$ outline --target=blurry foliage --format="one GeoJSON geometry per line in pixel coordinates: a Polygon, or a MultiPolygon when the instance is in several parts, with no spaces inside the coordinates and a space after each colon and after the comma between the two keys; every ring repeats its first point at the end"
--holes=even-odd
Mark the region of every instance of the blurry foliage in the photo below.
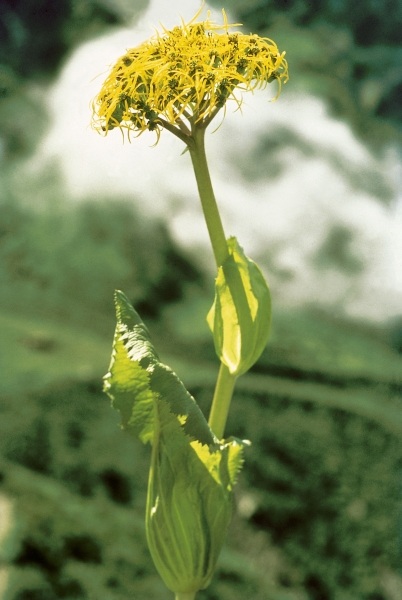
{"type": "MultiPolygon", "coordinates": [[[[329,384],[332,389],[347,389],[351,386],[367,386],[366,392],[371,388],[380,388],[381,384],[398,393],[402,382],[402,358],[395,344],[393,323],[386,329],[361,322],[351,322],[338,315],[319,310],[313,306],[295,310],[282,310],[274,304],[272,330],[268,344],[260,359],[250,372],[286,377],[286,386],[293,380],[295,386],[306,381],[329,384]]],[[[196,382],[206,376],[201,369],[201,378],[197,378],[197,367],[214,359],[209,332],[204,318],[211,303],[209,297],[198,292],[184,301],[165,306],[162,314],[163,318],[159,331],[162,338],[159,342],[169,354],[185,357],[190,355],[190,347],[194,347],[191,353],[194,370],[187,363],[185,368],[196,382]],[[179,337],[174,349],[168,346],[172,336],[179,337]]],[[[242,386],[242,378],[237,383],[242,386]]]]}
{"type": "MultiPolygon", "coordinates": [[[[146,548],[143,520],[149,456],[145,448],[120,431],[116,419],[98,385],[89,383],[56,388],[47,393],[23,397],[29,409],[17,417],[13,399],[3,401],[0,407],[0,455],[6,458],[0,463],[2,478],[1,491],[13,501],[13,517],[9,534],[0,548],[0,559],[8,566],[8,584],[2,600],[20,600],[24,598],[107,598],[111,600],[154,598],[166,598],[166,590],[153,567],[146,548]],[[46,452],[40,465],[31,458],[41,454],[44,445],[50,444],[51,452],[46,452]],[[39,425],[45,441],[29,432],[39,425]]],[[[224,556],[214,584],[203,597],[213,599],[245,598],[250,593],[258,600],[266,600],[266,590],[272,588],[264,573],[253,569],[247,558],[241,559],[234,549],[224,556]],[[231,581],[234,577],[237,583],[235,596],[231,581]]],[[[272,600],[283,597],[273,593],[272,600]]],[[[297,597],[288,594],[289,600],[297,597]]]]}
{"type": "MultiPolygon", "coordinates": [[[[121,22],[118,12],[114,10],[112,4],[101,3],[94,0],[59,0],[55,2],[51,0],[2,0],[0,7],[0,66],[7,66],[16,77],[31,79],[53,74],[60,65],[68,50],[74,45],[93,35],[98,34],[107,26],[121,22]]],[[[7,93],[7,88],[3,87],[2,91],[3,95],[7,93]]]]}
{"type": "MultiPolygon", "coordinates": [[[[238,390],[228,428],[232,434],[253,439],[238,494],[239,512],[213,584],[199,596],[209,600],[254,598],[258,600],[392,599],[383,589],[384,572],[396,572],[401,531],[394,526],[398,519],[400,488],[401,450],[398,438],[374,422],[337,409],[324,408],[265,391],[254,393],[238,390]],[[285,554],[278,560],[279,548],[285,554]]],[[[148,459],[147,450],[121,432],[98,382],[55,386],[47,392],[20,396],[19,405],[25,410],[16,412],[15,397],[5,397],[0,406],[0,452],[1,490],[13,503],[13,518],[7,538],[0,548],[0,556],[8,566],[8,586],[2,600],[29,598],[95,598],[122,599],[163,598],[167,595],[154,570],[146,549],[143,522],[148,459]]],[[[192,390],[205,409],[209,406],[212,389],[205,385],[192,390]]]]}
{"type": "Polygon", "coordinates": [[[80,43],[103,32],[109,26],[123,23],[123,15],[114,4],[95,0],[6,0],[0,1],[0,160],[14,158],[32,152],[44,131],[46,124],[43,101],[36,84],[47,84],[57,73],[68,53],[80,43]]]}
{"type": "MultiPolygon", "coordinates": [[[[164,361],[173,365],[207,412],[217,365],[204,317],[210,304],[197,271],[181,256],[162,228],[149,229],[125,203],[68,205],[23,202],[3,192],[0,244],[0,299],[2,304],[0,358],[3,369],[0,388],[0,490],[13,504],[10,532],[0,545],[0,552],[8,582],[2,600],[73,598],[106,598],[114,600],[166,597],[166,592],[154,570],[146,549],[143,523],[148,457],[145,449],[120,432],[116,418],[101,390],[101,374],[107,370],[113,324],[111,306],[112,288],[116,285],[127,288],[134,303],[159,319],[149,321],[152,335],[164,361]]],[[[239,511],[213,583],[201,596],[208,600],[253,599],[268,600],[396,600],[384,585],[390,577],[400,586],[398,575],[398,499],[401,469],[400,356],[374,328],[348,324],[313,310],[300,313],[276,313],[271,342],[257,367],[239,383],[228,432],[253,440],[238,495],[239,511]]]]}
{"type": "MultiPolygon", "coordinates": [[[[270,534],[274,543],[280,545],[299,572],[302,583],[311,599],[350,598],[381,598],[381,573],[386,565],[397,570],[400,558],[399,545],[401,532],[394,528],[400,517],[400,486],[401,448],[398,440],[375,424],[341,411],[320,410],[309,403],[297,405],[268,394],[255,395],[250,425],[254,441],[245,475],[256,501],[250,517],[251,524],[270,534]]],[[[236,435],[248,435],[241,423],[244,403],[251,402],[247,394],[237,398],[231,429],[236,435]]]]}
{"type": "MultiPolygon", "coordinates": [[[[32,391],[40,390],[57,382],[70,380],[79,381],[92,376],[101,378],[108,364],[110,357],[110,340],[88,329],[98,325],[99,331],[103,329],[102,322],[89,320],[85,329],[73,324],[68,320],[63,324],[48,317],[26,316],[16,311],[6,310],[3,305],[0,315],[1,342],[0,347],[1,381],[0,391],[5,394],[19,395],[28,389],[32,391]]],[[[110,318],[109,338],[112,334],[114,324],[110,318]]],[[[29,304],[25,307],[29,310],[29,304]]]]}
{"type": "MultiPolygon", "coordinates": [[[[54,202],[38,208],[34,203],[24,204],[18,201],[13,194],[4,191],[0,202],[2,218],[0,225],[0,301],[3,306],[18,310],[26,310],[29,306],[29,313],[81,323],[96,319],[112,318],[111,310],[114,289],[122,287],[145,316],[155,316],[162,304],[180,298],[186,281],[196,281],[199,277],[198,271],[173,244],[163,226],[147,223],[137,217],[128,203],[101,201],[64,205],[54,202]]],[[[102,323],[97,323],[98,331],[102,323]]]]}
{"type": "MultiPolygon", "coordinates": [[[[402,92],[402,73],[400,67],[402,59],[401,39],[402,5],[399,0],[387,0],[381,3],[374,0],[358,0],[352,4],[346,0],[256,0],[252,2],[241,0],[234,0],[231,4],[231,9],[245,28],[274,38],[280,47],[285,49],[289,63],[292,86],[300,84],[312,92],[327,97],[336,112],[349,120],[360,134],[373,141],[386,141],[396,133],[391,131],[395,126],[400,129],[402,122],[402,116],[400,99],[402,92]],[[388,121],[392,128],[383,128],[373,117],[388,121]]],[[[213,4],[219,8],[220,3],[213,0],[213,4]]]]}
{"type": "Polygon", "coordinates": [[[401,40],[400,23],[402,19],[402,6],[399,0],[385,0],[380,3],[375,0],[355,0],[352,6],[348,0],[255,0],[251,2],[247,0],[234,0],[233,5],[235,10],[251,23],[255,30],[260,30],[272,24],[278,14],[284,14],[296,24],[306,26],[322,21],[328,22],[351,31],[356,43],[366,47],[379,44],[399,45],[401,40]]]}

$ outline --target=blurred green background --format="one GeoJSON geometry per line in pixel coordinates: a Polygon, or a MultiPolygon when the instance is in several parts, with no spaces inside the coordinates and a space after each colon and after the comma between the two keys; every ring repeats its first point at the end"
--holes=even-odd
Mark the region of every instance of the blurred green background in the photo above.
{"type": "MultiPolygon", "coordinates": [[[[146,7],[146,2],[113,2],[105,0],[3,0],[0,9],[0,600],[92,599],[96,600],[161,599],[170,597],[153,569],[145,544],[143,520],[149,452],[119,430],[117,417],[102,392],[102,376],[107,369],[114,326],[112,298],[114,288],[123,288],[147,323],[162,359],[176,370],[207,413],[217,368],[205,317],[212,298],[212,283],[199,265],[177,245],[163,222],[151,225],[138,218],[128,203],[107,198],[71,203],[56,170],[15,186],[15,166],[34,153],[49,121],[45,105],[31,90],[51,86],[70,52],[81,43],[125,24],[127,17],[146,7]]],[[[399,600],[402,596],[402,540],[401,383],[402,321],[395,318],[384,323],[354,322],[314,306],[314,297],[309,307],[275,310],[272,338],[258,365],[238,383],[227,432],[253,440],[236,493],[236,515],[213,584],[199,596],[207,600],[399,600]]],[[[402,5],[400,1],[340,0],[235,0],[228,7],[246,29],[271,37],[287,50],[294,87],[324,97],[334,114],[342,118],[370,149],[401,144],[402,51],[401,42],[402,5]]]]}

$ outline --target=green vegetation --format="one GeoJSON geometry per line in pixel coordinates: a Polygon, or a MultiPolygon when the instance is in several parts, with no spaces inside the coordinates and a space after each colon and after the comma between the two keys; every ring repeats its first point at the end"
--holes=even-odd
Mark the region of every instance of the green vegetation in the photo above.
{"type": "MultiPolygon", "coordinates": [[[[274,38],[280,46],[286,47],[288,60],[291,67],[292,87],[298,84],[313,93],[323,96],[329,101],[336,113],[347,119],[360,135],[377,147],[388,140],[389,136],[400,139],[402,117],[400,100],[402,81],[400,65],[402,54],[400,43],[400,24],[402,17],[402,4],[396,0],[389,0],[381,3],[368,0],[358,0],[351,6],[349,0],[261,0],[250,2],[246,0],[233,0],[231,6],[240,22],[251,30],[274,38]]],[[[220,7],[219,1],[213,0],[215,6],[220,7]]]]}
{"type": "MultiPolygon", "coordinates": [[[[253,440],[236,497],[237,513],[213,583],[201,596],[207,600],[252,597],[258,600],[281,600],[398,598],[389,591],[398,586],[400,497],[401,432],[400,391],[401,357],[388,343],[384,333],[360,324],[349,324],[315,311],[282,313],[275,310],[271,342],[256,369],[239,381],[227,427],[231,434],[253,440]]],[[[90,303],[76,286],[58,310],[57,268],[59,237],[26,235],[25,222],[38,231],[46,231],[49,213],[33,212],[17,203],[2,207],[3,232],[0,250],[3,275],[12,237],[4,232],[4,223],[14,223],[14,247],[25,248],[18,256],[42,255],[47,257],[48,289],[54,291],[43,310],[43,293],[33,277],[22,278],[8,268],[9,291],[1,287],[2,302],[0,354],[2,367],[0,387],[0,500],[5,498],[12,508],[6,535],[1,541],[0,554],[8,582],[1,600],[73,598],[166,598],[166,594],[151,564],[144,542],[143,514],[149,456],[145,449],[119,430],[117,417],[100,387],[109,359],[112,323],[109,273],[98,267],[97,292],[97,319],[82,321],[80,310],[89,315],[90,303]],[[15,276],[18,280],[17,310],[12,310],[11,294],[15,276]]],[[[169,280],[175,282],[184,298],[169,304],[167,298],[150,304],[155,317],[149,328],[165,362],[172,365],[207,413],[217,372],[205,317],[210,301],[200,278],[162,233],[165,246],[154,258],[160,268],[151,279],[151,269],[136,297],[142,304],[169,280]],[[168,255],[177,257],[181,270],[167,267],[168,255]]],[[[110,238],[102,237],[102,259],[114,245],[116,262],[123,263],[128,242],[124,232],[136,227],[117,211],[104,214],[105,206],[70,206],[68,213],[58,217],[60,236],[80,223],[80,235],[75,238],[74,251],[64,255],[67,290],[92,270],[100,222],[109,222],[110,238]],[[90,209],[91,219],[78,218],[90,209]]],[[[152,251],[142,253],[141,259],[152,261],[152,251]]],[[[133,260],[132,273],[141,267],[133,260]]]]}
{"type": "MultiPolygon", "coordinates": [[[[205,318],[213,293],[189,259],[177,249],[162,226],[150,226],[139,220],[127,203],[118,203],[107,198],[75,206],[63,206],[59,184],[41,182],[42,189],[33,190],[29,182],[30,199],[2,187],[0,198],[0,600],[124,600],[163,599],[168,597],[145,548],[143,519],[149,460],[147,449],[119,430],[118,418],[101,389],[101,377],[108,367],[113,327],[112,297],[115,287],[124,288],[146,321],[163,360],[175,369],[207,414],[217,369],[205,318]]],[[[396,600],[402,597],[401,452],[401,329],[392,331],[344,321],[338,316],[311,310],[281,311],[275,304],[271,340],[258,365],[238,383],[226,431],[252,441],[236,494],[237,510],[212,585],[199,596],[205,600],[396,600]]],[[[394,46],[399,3],[356,2],[351,14],[348,2],[322,2],[317,12],[315,2],[238,1],[232,3],[245,27],[272,36],[287,49],[294,83],[332,100],[333,108],[376,144],[398,138],[400,123],[400,50],[394,46]]],[[[118,19],[94,2],[62,2],[57,22],[49,28],[44,17],[49,2],[21,3],[8,24],[0,55],[0,119],[5,160],[13,167],[12,160],[34,146],[45,123],[44,112],[28,99],[21,85],[35,77],[50,76],[73,44],[118,19]],[[18,46],[18,31],[27,31],[24,46],[18,46]]],[[[3,32],[5,9],[0,16],[3,32]]]]}

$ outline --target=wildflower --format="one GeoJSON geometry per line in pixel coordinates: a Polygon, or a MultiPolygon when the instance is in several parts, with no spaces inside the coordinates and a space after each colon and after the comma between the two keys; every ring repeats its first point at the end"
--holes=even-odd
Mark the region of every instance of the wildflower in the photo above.
{"type": "Polygon", "coordinates": [[[139,135],[145,130],[155,131],[158,139],[164,127],[186,142],[195,127],[206,127],[228,100],[234,100],[240,107],[242,98],[236,91],[252,91],[276,80],[280,87],[288,78],[288,70],[284,52],[280,52],[272,40],[253,34],[248,35],[230,31],[235,25],[229,25],[224,10],[222,26],[211,22],[209,11],[205,21],[197,22],[201,9],[190,22],[158,34],[139,46],[130,50],[116,62],[94,102],[94,126],[105,133],[117,127],[139,135]]]}

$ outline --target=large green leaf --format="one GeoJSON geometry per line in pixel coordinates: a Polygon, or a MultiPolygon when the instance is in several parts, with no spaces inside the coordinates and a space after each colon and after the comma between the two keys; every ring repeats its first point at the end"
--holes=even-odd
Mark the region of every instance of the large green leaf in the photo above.
{"type": "Polygon", "coordinates": [[[173,592],[194,592],[207,586],[211,579],[220,550],[224,541],[232,510],[232,490],[243,461],[243,442],[232,439],[221,441],[214,436],[197,404],[174,372],[160,361],[151,343],[147,329],[122,292],[115,292],[117,322],[110,368],[105,378],[105,390],[111,398],[113,406],[120,412],[122,426],[145,442],[152,443],[152,456],[147,498],[146,527],[149,548],[155,564],[166,584],[173,592]]]}
{"type": "Polygon", "coordinates": [[[167,402],[169,409],[181,423],[185,432],[192,438],[204,444],[213,445],[215,441],[212,433],[200,409],[175,373],[167,366],[160,362],[150,339],[148,330],[123,293],[116,290],[115,297],[117,321],[110,368],[104,379],[104,389],[112,400],[112,404],[121,414],[122,426],[136,435],[144,442],[152,442],[158,426],[155,420],[155,402],[161,398],[167,402]]]}

